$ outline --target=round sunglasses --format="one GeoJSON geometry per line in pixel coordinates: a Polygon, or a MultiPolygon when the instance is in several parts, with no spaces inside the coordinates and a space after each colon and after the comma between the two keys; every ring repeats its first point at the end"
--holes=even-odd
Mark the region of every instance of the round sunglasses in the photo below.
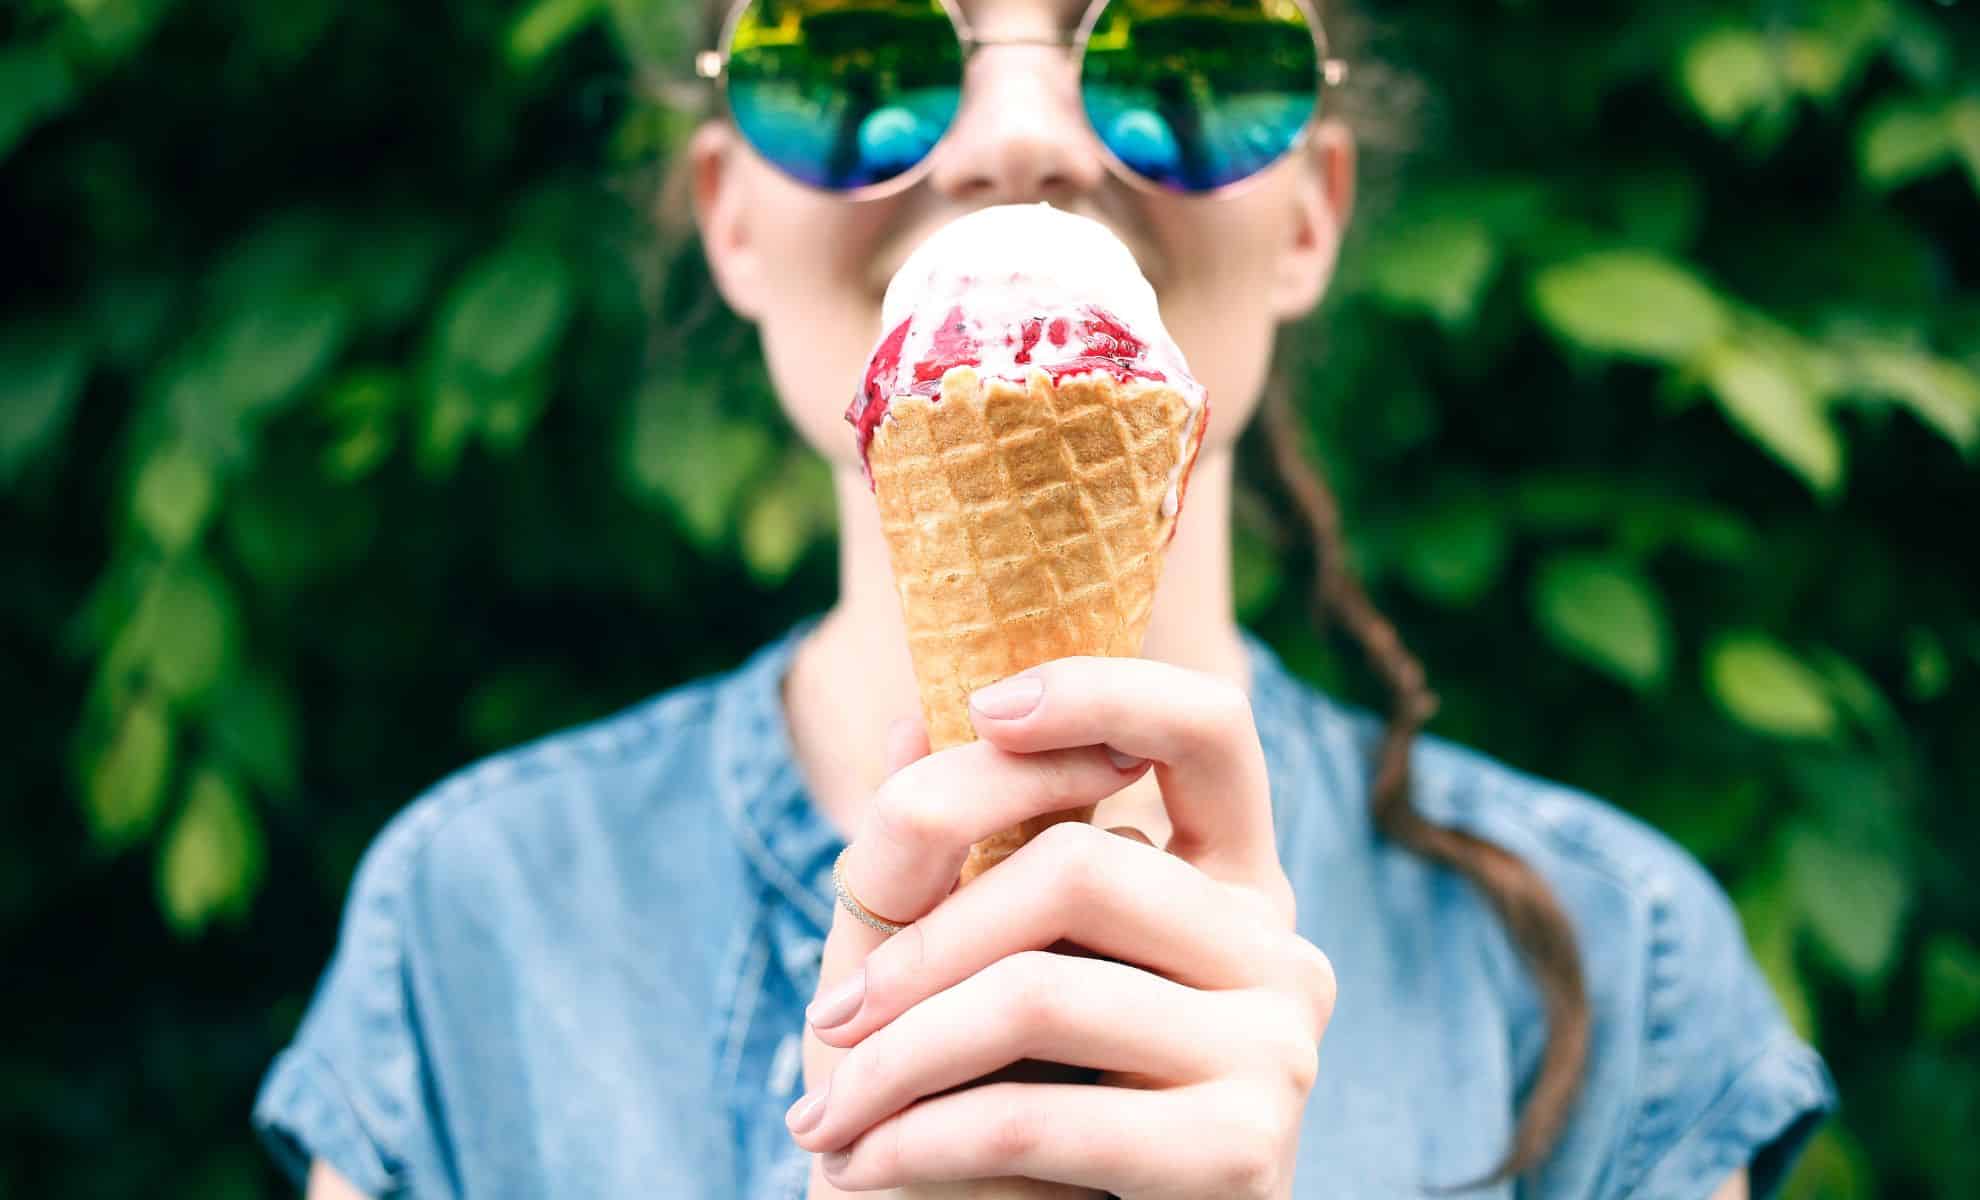
{"type": "Polygon", "coordinates": [[[965,62],[974,49],[989,45],[1028,44],[1070,48],[1078,57],[1083,108],[1112,171],[1135,186],[1195,195],[1219,192],[1251,179],[1302,144],[1318,114],[1322,91],[1345,80],[1346,63],[1328,57],[1324,33],[1310,0],[1093,0],[1070,37],[978,37],[952,0],[737,0],[724,25],[720,47],[697,55],[696,73],[719,83],[730,118],[757,154],[799,183],[857,200],[893,194],[917,181],[960,110],[965,62]]]}

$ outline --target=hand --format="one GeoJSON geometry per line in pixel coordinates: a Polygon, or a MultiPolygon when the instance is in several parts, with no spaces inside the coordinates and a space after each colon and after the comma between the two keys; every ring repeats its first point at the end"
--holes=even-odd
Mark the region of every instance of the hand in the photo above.
{"type": "Polygon", "coordinates": [[[1054,661],[1015,678],[1040,684],[1032,706],[976,703],[972,716],[981,741],[930,756],[915,730],[899,733],[889,756],[896,769],[876,795],[844,864],[850,890],[874,911],[912,925],[887,939],[840,913],[828,942],[819,994],[808,1013],[807,1096],[791,1109],[794,1137],[821,1157],[822,1176],[834,1189],[861,1190],[1013,1175],[1140,1197],[1273,1197],[1289,1195],[1299,1125],[1335,993],[1328,959],[1294,932],[1292,890],[1276,858],[1264,760],[1243,692],[1214,678],[1144,659],[1077,658],[1054,661]],[[971,842],[1021,819],[1096,802],[1147,772],[1148,761],[1118,767],[1108,751],[1152,761],[1174,831],[1167,852],[1078,822],[1055,826],[965,889],[948,894],[971,842]],[[1044,1060],[1099,1070],[1098,1085],[971,1081],[1020,1060],[1044,1060]],[[1104,957],[1059,952],[1067,942],[1104,957]]]}

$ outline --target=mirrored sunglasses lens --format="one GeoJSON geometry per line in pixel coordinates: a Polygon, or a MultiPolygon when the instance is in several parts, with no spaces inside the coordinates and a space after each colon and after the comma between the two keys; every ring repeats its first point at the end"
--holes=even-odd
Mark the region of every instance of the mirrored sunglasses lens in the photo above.
{"type": "Polygon", "coordinates": [[[848,190],[886,181],[903,173],[924,159],[952,122],[959,104],[963,66],[961,48],[940,0],[753,0],[737,19],[727,66],[728,103],[738,128],[760,154],[796,179],[818,187],[848,190]]]}
{"type": "Polygon", "coordinates": [[[1108,149],[1134,171],[1162,185],[1186,192],[1210,191],[1253,175],[1277,160],[1296,142],[1318,103],[1318,48],[1304,9],[1292,0],[1112,0],[1101,14],[1088,41],[1082,75],[1083,98],[1091,122],[1108,149]]]}

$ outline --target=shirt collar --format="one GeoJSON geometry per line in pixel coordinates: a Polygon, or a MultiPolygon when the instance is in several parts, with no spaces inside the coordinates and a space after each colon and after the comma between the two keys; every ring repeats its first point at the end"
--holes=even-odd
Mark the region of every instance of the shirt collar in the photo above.
{"type": "Polygon", "coordinates": [[[724,682],[718,695],[713,732],[713,752],[723,809],[742,851],[765,884],[793,906],[822,937],[832,917],[830,866],[844,842],[811,802],[796,763],[784,712],[781,686],[800,643],[820,619],[814,615],[799,622],[779,638],[759,650],[724,682]]]}

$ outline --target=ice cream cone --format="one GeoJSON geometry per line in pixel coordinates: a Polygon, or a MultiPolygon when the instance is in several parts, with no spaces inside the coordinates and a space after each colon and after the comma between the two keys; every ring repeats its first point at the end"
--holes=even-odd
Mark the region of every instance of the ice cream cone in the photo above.
{"type": "MultiPolygon", "coordinates": [[[[957,365],[944,373],[939,397],[897,395],[872,436],[867,459],[891,556],[931,747],[938,750],[975,739],[967,699],[974,690],[1052,659],[1074,655],[1138,655],[1207,409],[1166,382],[1118,378],[1096,371],[1054,379],[1034,366],[1020,382],[957,365]]],[[[961,873],[965,884],[1058,820],[1090,818],[1091,808],[1038,817],[975,845],[961,873]]]]}

